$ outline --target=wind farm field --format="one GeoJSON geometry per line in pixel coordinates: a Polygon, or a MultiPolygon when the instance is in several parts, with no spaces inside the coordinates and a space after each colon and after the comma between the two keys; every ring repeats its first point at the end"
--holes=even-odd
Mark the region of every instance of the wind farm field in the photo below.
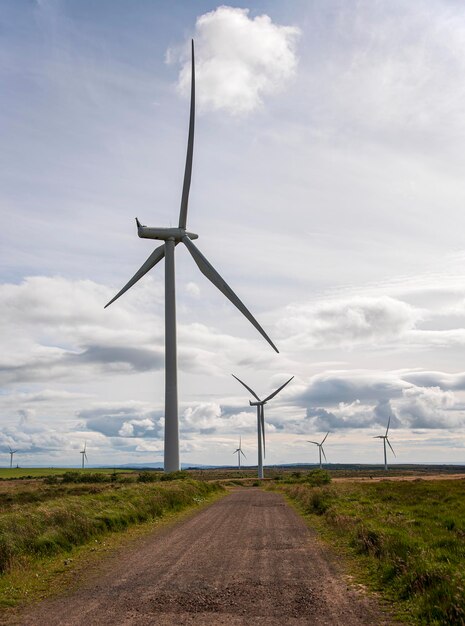
{"type": "Polygon", "coordinates": [[[101,623],[131,623],[138,616],[137,623],[188,624],[314,624],[465,624],[465,578],[462,565],[465,559],[465,477],[444,467],[431,477],[432,467],[424,466],[417,471],[343,470],[330,472],[298,469],[266,469],[267,479],[259,482],[253,469],[192,470],[171,476],[158,472],[69,471],[44,477],[0,480],[0,623],[43,624],[84,624],[89,610],[102,610],[101,623]],[[81,551],[98,554],[103,569],[81,576],[75,592],[55,581],[71,573],[81,551]],[[194,513],[187,520],[158,534],[156,522],[191,509],[194,513]],[[79,616],[68,619],[69,601],[81,606],[79,616]],[[140,528],[142,547],[134,547],[127,541],[140,528]],[[111,548],[113,536],[123,543],[116,552],[111,548]],[[28,609],[31,601],[45,600],[28,609]],[[44,599],[58,593],[58,600],[44,599]],[[130,597],[143,598],[139,604],[130,597]]]}

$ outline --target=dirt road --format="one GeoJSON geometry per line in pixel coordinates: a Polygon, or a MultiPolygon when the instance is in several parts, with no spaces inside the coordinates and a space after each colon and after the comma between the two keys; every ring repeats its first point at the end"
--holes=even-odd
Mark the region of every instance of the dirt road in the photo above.
{"type": "Polygon", "coordinates": [[[255,625],[271,626],[324,625],[380,625],[392,623],[365,594],[349,589],[332,556],[309,531],[302,520],[284,501],[280,495],[255,489],[245,489],[234,492],[182,523],[146,538],[126,552],[106,559],[101,565],[99,575],[66,597],[45,601],[23,614],[16,623],[29,626],[102,625],[168,626],[255,625]]]}

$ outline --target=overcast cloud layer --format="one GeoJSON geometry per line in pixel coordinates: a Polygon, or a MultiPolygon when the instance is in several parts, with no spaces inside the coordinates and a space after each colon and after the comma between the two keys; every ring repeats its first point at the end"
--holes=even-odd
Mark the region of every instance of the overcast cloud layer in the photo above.
{"type": "Polygon", "coordinates": [[[281,350],[279,356],[203,276],[180,245],[176,255],[182,461],[188,463],[233,463],[239,435],[251,463],[256,457],[256,415],[232,372],[264,396],[294,374],[294,381],[267,407],[267,463],[317,461],[317,452],[305,442],[331,432],[325,449],[330,462],[381,462],[382,448],[372,435],[383,433],[390,415],[396,462],[465,462],[465,304],[464,183],[460,164],[465,148],[465,117],[462,94],[465,88],[465,8],[460,3],[429,0],[370,2],[281,3],[267,0],[256,6],[162,1],[129,9],[125,2],[49,0],[26,4],[8,0],[0,6],[1,78],[0,131],[4,140],[0,172],[0,208],[2,212],[0,296],[0,466],[9,463],[8,446],[18,449],[18,464],[77,464],[85,440],[90,463],[152,462],[163,460],[164,314],[162,264],[107,310],[102,308],[153,250],[152,242],[136,238],[134,216],[151,225],[168,226],[177,222],[186,147],[190,77],[189,41],[195,37],[198,111],[188,227],[200,235],[198,246],[245,302],[281,350]]]}

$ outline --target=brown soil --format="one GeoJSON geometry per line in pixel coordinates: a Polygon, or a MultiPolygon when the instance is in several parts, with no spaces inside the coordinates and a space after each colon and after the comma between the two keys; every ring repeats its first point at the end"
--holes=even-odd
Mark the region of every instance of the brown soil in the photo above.
{"type": "Polygon", "coordinates": [[[93,575],[77,590],[64,597],[45,601],[29,609],[11,623],[33,626],[110,625],[164,626],[261,625],[265,626],[329,625],[385,625],[394,623],[364,591],[349,585],[334,557],[307,527],[302,519],[285,502],[281,495],[256,489],[236,491],[181,523],[145,538],[125,551],[106,558],[99,567],[98,575],[93,575]]]}

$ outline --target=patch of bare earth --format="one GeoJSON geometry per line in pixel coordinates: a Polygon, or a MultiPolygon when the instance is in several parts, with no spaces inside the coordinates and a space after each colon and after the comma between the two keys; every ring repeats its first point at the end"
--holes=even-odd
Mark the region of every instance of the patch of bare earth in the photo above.
{"type": "Polygon", "coordinates": [[[126,551],[103,560],[97,576],[93,576],[76,591],[65,597],[45,601],[19,615],[14,623],[31,626],[76,625],[157,625],[264,625],[268,626],[301,625],[385,625],[394,623],[367,594],[348,585],[332,555],[307,528],[303,520],[286,504],[281,495],[256,489],[235,492],[174,527],[148,537],[126,551]]]}

